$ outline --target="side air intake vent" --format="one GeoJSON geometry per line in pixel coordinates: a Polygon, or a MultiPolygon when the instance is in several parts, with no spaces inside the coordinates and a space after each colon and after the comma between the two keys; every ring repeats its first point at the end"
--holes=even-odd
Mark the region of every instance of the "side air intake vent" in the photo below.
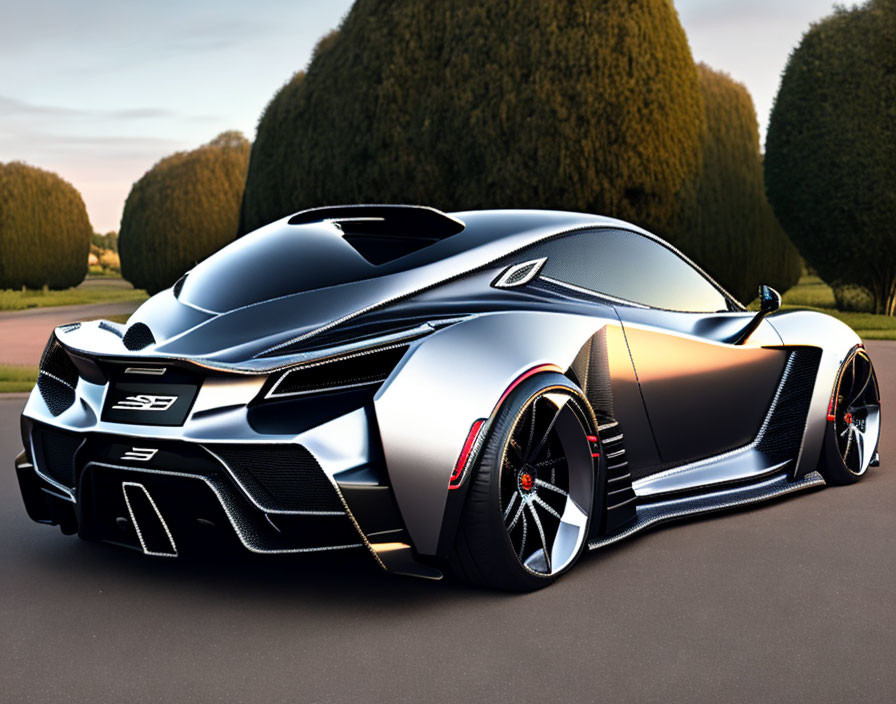
{"type": "Polygon", "coordinates": [[[54,416],[58,416],[74,404],[75,400],[75,389],[79,377],[77,369],[71,359],[57,340],[54,332],[51,337],[41,357],[37,386],[49,410],[54,416]]]}
{"type": "Polygon", "coordinates": [[[123,343],[128,350],[134,351],[141,350],[155,343],[155,339],[149,327],[145,323],[138,322],[129,327],[123,338],[123,343]]]}
{"type": "Polygon", "coordinates": [[[508,267],[498,278],[492,285],[497,288],[510,288],[522,285],[529,282],[539,273],[547,258],[542,258],[525,262],[508,267]]]}
{"type": "Polygon", "coordinates": [[[293,368],[283,374],[267,394],[267,398],[276,398],[317,392],[332,391],[382,383],[387,378],[409,348],[407,344],[400,344],[361,352],[293,368]]]}

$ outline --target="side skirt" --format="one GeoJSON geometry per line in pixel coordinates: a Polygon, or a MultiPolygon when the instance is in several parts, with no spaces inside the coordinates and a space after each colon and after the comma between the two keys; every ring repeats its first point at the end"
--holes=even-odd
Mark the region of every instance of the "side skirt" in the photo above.
{"type": "Polygon", "coordinates": [[[638,533],[650,527],[664,522],[717,511],[732,509],[769,500],[792,493],[812,488],[825,486],[825,481],[817,471],[808,474],[799,480],[791,481],[786,474],[781,474],[757,483],[688,497],[666,500],[642,504],[636,508],[636,521],[622,532],[592,540],[588,545],[589,550],[605,547],[638,533]]]}

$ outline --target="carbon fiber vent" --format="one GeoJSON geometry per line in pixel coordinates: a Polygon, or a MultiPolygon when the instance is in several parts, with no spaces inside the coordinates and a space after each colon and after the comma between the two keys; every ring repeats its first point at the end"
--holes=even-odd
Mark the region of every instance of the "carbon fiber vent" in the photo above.
{"type": "Polygon", "coordinates": [[[155,339],[149,327],[142,322],[138,322],[129,327],[123,338],[123,343],[128,350],[134,351],[141,350],[155,343],[155,339]]]}
{"type": "Polygon", "coordinates": [[[816,348],[805,348],[793,351],[791,369],[781,389],[779,401],[768,423],[768,430],[759,443],[757,449],[769,455],[776,461],[783,461],[796,458],[801,444],[810,402],[821,357],[821,350],[816,348]]]}
{"type": "Polygon", "coordinates": [[[263,507],[271,510],[342,512],[344,508],[333,486],[313,456],[302,445],[214,445],[207,448],[215,455],[223,460],[249,494],[263,507]]]}
{"type": "Polygon", "coordinates": [[[80,436],[73,434],[49,429],[42,426],[36,426],[34,432],[35,448],[38,454],[37,461],[38,470],[65,487],[73,488],[76,484],[74,456],[82,441],[80,436]]]}
{"type": "Polygon", "coordinates": [[[381,383],[387,378],[409,348],[406,343],[362,352],[294,368],[288,371],[277,381],[268,394],[268,398],[272,398],[358,387],[381,383]]]}
{"type": "Polygon", "coordinates": [[[75,400],[75,389],[79,377],[77,369],[71,359],[57,340],[54,333],[51,337],[41,357],[37,386],[49,410],[54,416],[58,416],[74,404],[75,400]]]}

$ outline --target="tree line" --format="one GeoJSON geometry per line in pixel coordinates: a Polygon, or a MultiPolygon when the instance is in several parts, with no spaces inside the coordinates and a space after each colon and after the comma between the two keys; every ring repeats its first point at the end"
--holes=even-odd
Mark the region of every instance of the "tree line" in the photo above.
{"type": "MultiPolygon", "coordinates": [[[[854,9],[841,9],[810,28],[788,62],[770,121],[765,156],[761,153],[755,109],[747,89],[728,75],[695,63],[676,12],[669,0],[481,0],[477,3],[357,0],[339,28],[319,41],[310,62],[276,93],[260,117],[254,144],[232,131],[195,150],[164,158],[135,183],[124,207],[119,242],[123,276],[152,292],[171,286],[183,272],[237,236],[298,210],[319,205],[361,202],[421,203],[447,210],[511,207],[556,208],[600,213],[634,221],[673,242],[744,302],[752,299],[760,282],[784,291],[799,279],[803,257],[836,291],[857,290],[873,298],[875,310],[892,314],[896,297],[896,255],[888,240],[896,208],[893,184],[896,151],[896,0],[872,0],[854,9]]],[[[22,230],[3,204],[37,192],[20,183],[13,198],[0,170],[0,285],[22,285],[24,274],[6,275],[8,252],[36,240],[37,219],[22,230]]],[[[52,236],[82,241],[62,227],[52,236]]],[[[44,269],[27,282],[51,281],[44,269]]],[[[7,165],[20,180],[23,165],[7,165]]],[[[77,278],[53,277],[51,286],[77,278]]]]}

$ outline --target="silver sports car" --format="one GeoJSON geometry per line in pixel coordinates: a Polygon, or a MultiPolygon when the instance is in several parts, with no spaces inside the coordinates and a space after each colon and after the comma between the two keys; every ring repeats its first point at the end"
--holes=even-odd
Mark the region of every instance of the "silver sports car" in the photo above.
{"type": "Polygon", "coordinates": [[[746,505],[814,487],[855,482],[878,461],[879,391],[870,358],[854,331],[831,317],[812,311],[779,311],[780,295],[762,286],[759,311],[749,312],[679,251],[639,227],[606,217],[554,211],[484,211],[447,214],[425,207],[374,205],[316,208],[283,219],[233,242],[141,306],[124,326],[101,320],[57,327],[41,359],[39,380],[22,414],[23,451],[15,465],[30,518],[81,536],[135,548],[149,555],[176,556],[227,542],[257,553],[295,553],[360,548],[388,571],[434,579],[448,572],[474,582],[511,590],[539,589],[572,567],[585,549],[597,550],[662,521],[746,505]]]}

